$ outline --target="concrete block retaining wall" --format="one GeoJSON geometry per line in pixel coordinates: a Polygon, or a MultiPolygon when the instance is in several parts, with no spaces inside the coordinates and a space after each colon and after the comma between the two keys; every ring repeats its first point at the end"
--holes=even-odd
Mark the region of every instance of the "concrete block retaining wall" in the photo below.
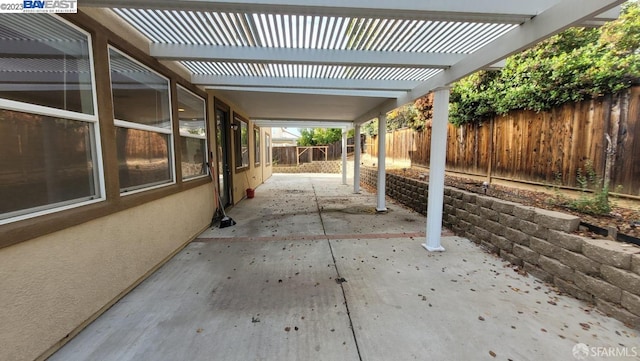
{"type": "Polygon", "coordinates": [[[316,161],[308,163],[304,163],[297,166],[273,166],[273,173],[342,173],[342,161],[340,160],[335,161],[316,161]]]}
{"type": "MultiPolygon", "coordinates": [[[[445,187],[443,212],[443,224],[458,235],[469,239],[540,279],[553,284],[560,290],[575,297],[592,303],[603,312],[635,328],[640,328],[640,251],[637,247],[607,240],[585,238],[572,233],[579,228],[579,218],[572,215],[531,207],[453,188],[445,187]]],[[[386,174],[386,189],[387,195],[414,210],[425,215],[428,193],[428,183],[391,174],[386,174]]],[[[377,170],[373,168],[362,168],[361,182],[373,187],[377,187],[377,170]]]]}

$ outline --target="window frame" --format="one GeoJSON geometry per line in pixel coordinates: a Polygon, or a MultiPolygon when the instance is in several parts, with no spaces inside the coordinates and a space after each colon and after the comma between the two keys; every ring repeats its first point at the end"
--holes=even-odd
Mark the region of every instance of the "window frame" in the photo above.
{"type": "Polygon", "coordinates": [[[176,167],[175,145],[174,124],[174,117],[171,107],[172,102],[171,79],[141,61],[130,55],[125,51],[111,44],[107,45],[107,64],[109,68],[109,84],[112,98],[111,103],[114,110],[113,119],[114,130],[117,128],[126,128],[168,135],[168,147],[170,180],[166,182],[157,182],[129,188],[125,189],[120,187],[120,196],[126,196],[177,184],[176,167]],[[170,126],[167,128],[156,127],[124,120],[117,119],[115,116],[115,103],[113,99],[113,89],[112,87],[113,81],[111,77],[111,49],[122,56],[153,73],[167,82],[167,89],[169,109],[169,122],[170,126]]]}
{"type": "MultiPolygon", "coordinates": [[[[84,34],[91,34],[92,77],[93,81],[94,96],[97,100],[96,115],[99,122],[95,129],[96,142],[95,169],[100,167],[101,171],[94,178],[102,182],[101,191],[102,201],[98,199],[69,207],[57,208],[5,224],[0,224],[0,249],[74,227],[90,221],[117,214],[124,211],[209,184],[211,180],[205,177],[191,182],[178,181],[172,185],[130,195],[126,197],[121,196],[118,184],[118,170],[114,132],[113,115],[108,60],[108,46],[113,45],[118,49],[129,54],[151,69],[171,80],[173,89],[174,84],[180,84],[198,95],[207,99],[208,113],[212,98],[206,91],[196,86],[182,73],[176,71],[152,58],[146,51],[86,14],[59,14],[55,15],[78,29],[84,34]]],[[[45,110],[45,115],[51,114],[45,110]]],[[[173,126],[177,129],[175,120],[173,126]]]]}
{"type": "Polygon", "coordinates": [[[63,211],[106,201],[106,189],[104,165],[102,149],[97,93],[96,74],[93,44],[94,40],[90,32],[57,15],[48,14],[57,21],[86,36],[89,67],[90,71],[93,108],[93,114],[84,113],[6,99],[0,97],[0,108],[11,111],[19,112],[88,123],[90,127],[91,140],[89,145],[91,150],[95,168],[93,180],[96,196],[74,199],[25,209],[3,214],[9,216],[0,219],[0,225],[8,224],[63,211]]]}
{"type": "MultiPolygon", "coordinates": [[[[209,132],[207,118],[207,99],[200,96],[191,91],[185,87],[177,83],[176,90],[176,102],[179,103],[179,95],[180,89],[199,99],[203,100],[203,107],[204,123],[205,135],[198,135],[187,133],[183,134],[180,130],[179,124],[180,120],[179,113],[175,117],[178,122],[178,129],[179,137],[198,139],[205,141],[205,150],[206,150],[209,149],[209,144],[208,140],[209,132]]],[[[187,182],[210,176],[210,169],[208,166],[205,173],[203,174],[185,178],[184,174],[181,175],[182,181],[187,182]]],[[[204,162],[209,165],[209,152],[205,151],[204,156],[204,162]]]]}
{"type": "Polygon", "coordinates": [[[254,166],[258,167],[261,163],[261,134],[261,130],[258,126],[254,125],[253,129],[254,137],[254,166]]]}
{"type": "Polygon", "coordinates": [[[265,166],[270,166],[271,164],[272,159],[271,150],[271,138],[270,134],[265,133],[265,166]]]}
{"type": "Polygon", "coordinates": [[[234,148],[235,160],[234,165],[236,173],[248,170],[250,167],[250,161],[249,138],[250,134],[249,131],[249,121],[237,113],[233,111],[233,125],[237,125],[234,130],[234,148]],[[247,163],[243,163],[242,150],[242,129],[243,123],[246,127],[247,131],[247,139],[246,143],[247,153],[247,163]]]}

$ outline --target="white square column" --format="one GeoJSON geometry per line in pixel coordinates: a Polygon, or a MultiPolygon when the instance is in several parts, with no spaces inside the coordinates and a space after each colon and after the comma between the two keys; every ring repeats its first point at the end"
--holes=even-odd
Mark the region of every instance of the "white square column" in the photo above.
{"type": "Polygon", "coordinates": [[[358,123],[356,126],[355,124],[354,139],[354,193],[360,193],[360,174],[361,152],[361,127],[358,123]]]}
{"type": "Polygon", "coordinates": [[[430,151],[428,200],[427,210],[426,243],[422,246],[430,252],[446,250],[441,245],[440,241],[442,229],[442,217],[444,197],[445,166],[446,160],[449,94],[450,92],[450,87],[442,87],[434,90],[434,98],[432,128],[430,151]]]}
{"type": "Polygon", "coordinates": [[[377,189],[377,201],[376,212],[387,212],[385,195],[386,189],[386,171],[385,167],[386,149],[386,125],[387,121],[386,114],[380,114],[378,118],[378,166],[377,189]]]}
{"type": "Polygon", "coordinates": [[[347,129],[343,129],[342,132],[342,183],[343,185],[347,185],[347,129]]]}

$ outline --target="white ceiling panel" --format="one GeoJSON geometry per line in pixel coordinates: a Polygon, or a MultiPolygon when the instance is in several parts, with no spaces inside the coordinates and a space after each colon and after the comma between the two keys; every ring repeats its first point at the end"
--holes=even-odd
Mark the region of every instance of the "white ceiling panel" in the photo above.
{"type": "Polygon", "coordinates": [[[568,27],[583,24],[597,24],[617,16],[621,0],[480,0],[476,1],[354,0],[84,0],[81,5],[109,8],[149,39],[149,53],[160,60],[178,62],[191,72],[192,83],[215,90],[243,108],[251,118],[284,120],[347,121],[362,122],[478,70],[494,66],[509,55],[532,45],[568,27]]]}
{"type": "Polygon", "coordinates": [[[218,94],[251,113],[251,118],[258,119],[285,120],[290,119],[294,120],[351,121],[359,116],[362,109],[369,109],[379,106],[388,99],[371,97],[353,96],[345,96],[289,93],[285,96],[280,92],[217,90],[218,94]],[[282,98],[286,96],[286,104],[283,105],[282,98]]]}

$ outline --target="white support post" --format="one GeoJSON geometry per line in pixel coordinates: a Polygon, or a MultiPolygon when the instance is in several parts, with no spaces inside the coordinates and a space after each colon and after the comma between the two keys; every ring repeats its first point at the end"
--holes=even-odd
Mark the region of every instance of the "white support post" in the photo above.
{"type": "Polygon", "coordinates": [[[347,185],[347,129],[343,129],[342,134],[342,183],[343,185],[347,185]]]}
{"type": "Polygon", "coordinates": [[[385,197],[386,187],[385,158],[386,160],[386,125],[387,121],[386,114],[380,114],[378,117],[378,167],[377,190],[377,201],[376,212],[387,212],[385,197]]]}
{"type": "Polygon", "coordinates": [[[442,216],[444,196],[444,186],[446,157],[449,93],[450,89],[446,87],[434,89],[434,99],[429,171],[429,180],[426,233],[426,242],[422,246],[430,252],[446,250],[440,245],[442,226],[442,216]]]}
{"type": "Polygon", "coordinates": [[[361,126],[358,124],[355,125],[354,138],[354,178],[353,183],[354,181],[354,193],[360,193],[360,174],[361,152],[361,138],[360,134],[361,130],[361,126]]]}

